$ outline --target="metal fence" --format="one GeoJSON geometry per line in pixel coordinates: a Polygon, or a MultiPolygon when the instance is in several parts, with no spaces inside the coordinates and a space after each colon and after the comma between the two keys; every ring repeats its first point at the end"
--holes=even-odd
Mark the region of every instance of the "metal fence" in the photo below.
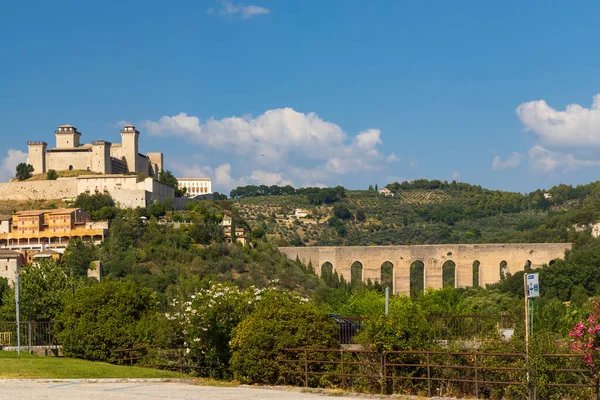
{"type": "MultiPolygon", "coordinates": [[[[21,347],[46,346],[57,346],[58,342],[56,336],[55,321],[21,321],[20,325],[21,347]]],[[[0,346],[6,347],[11,346],[17,346],[17,321],[0,321],[0,346]]]]}
{"type": "MultiPolygon", "coordinates": [[[[450,341],[461,340],[478,340],[493,337],[500,335],[509,338],[514,332],[517,325],[521,323],[522,319],[514,315],[503,315],[497,316],[483,315],[448,315],[444,316],[425,316],[431,329],[433,339],[450,341]]],[[[339,327],[338,339],[341,344],[348,344],[353,343],[353,337],[360,332],[368,321],[369,317],[355,316],[345,316],[330,314],[330,317],[335,320],[339,327]]]]}
{"type": "Polygon", "coordinates": [[[301,349],[286,349],[280,362],[282,366],[284,383],[308,387],[336,387],[363,392],[389,394],[393,393],[434,396],[474,396],[478,398],[527,398],[529,390],[535,398],[592,399],[595,382],[589,370],[582,369],[581,356],[570,354],[543,354],[536,360],[543,360],[543,367],[531,368],[531,384],[527,383],[526,354],[518,353],[420,351],[393,351],[384,354],[373,351],[334,349],[301,349]]]}

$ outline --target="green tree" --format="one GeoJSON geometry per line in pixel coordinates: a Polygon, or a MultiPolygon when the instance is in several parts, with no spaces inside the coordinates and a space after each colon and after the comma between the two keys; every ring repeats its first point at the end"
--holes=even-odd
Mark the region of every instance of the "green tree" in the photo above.
{"type": "Polygon", "coordinates": [[[92,262],[98,259],[98,253],[93,243],[87,243],[78,238],[71,238],[69,241],[61,261],[65,271],[72,277],[83,277],[87,276],[87,272],[92,262]]]}
{"type": "Polygon", "coordinates": [[[90,213],[94,219],[100,215],[106,214],[106,210],[102,210],[107,207],[111,208],[115,206],[115,202],[109,194],[102,193],[88,194],[84,192],[78,195],[75,201],[74,206],[82,209],[85,211],[90,213]]]}
{"type": "Polygon", "coordinates": [[[387,316],[379,316],[371,318],[366,322],[363,331],[355,338],[356,342],[368,348],[373,348],[379,352],[386,352],[396,350],[415,350],[425,348],[428,343],[430,336],[429,326],[421,309],[415,301],[407,296],[402,295],[392,297],[389,306],[389,312],[387,316]]]}
{"type": "MultiPolygon", "coordinates": [[[[44,320],[53,320],[63,310],[65,300],[71,293],[72,285],[77,283],[69,279],[68,275],[62,266],[54,260],[41,259],[39,263],[27,265],[20,269],[20,280],[21,316],[23,319],[44,320]]],[[[4,290],[3,302],[1,312],[3,320],[15,320],[15,291],[12,287],[10,290],[4,290]]]]}
{"type": "Polygon", "coordinates": [[[56,180],[58,178],[58,174],[57,174],[56,170],[52,169],[49,169],[47,173],[47,180],[56,180]]]}
{"type": "Polygon", "coordinates": [[[32,165],[25,163],[19,163],[16,168],[16,172],[15,177],[19,180],[25,180],[31,177],[33,172],[34,172],[34,168],[32,165]]]}
{"type": "Polygon", "coordinates": [[[182,197],[186,192],[185,188],[180,188],[176,177],[172,173],[171,171],[167,170],[161,170],[159,173],[158,181],[174,188],[176,197],[182,197]]]}
{"type": "Polygon", "coordinates": [[[59,331],[58,338],[63,347],[63,352],[67,356],[99,361],[108,361],[120,357],[114,350],[122,348],[153,344],[161,337],[161,330],[165,328],[166,323],[164,317],[158,311],[158,302],[154,293],[150,289],[138,287],[134,282],[118,282],[107,280],[101,283],[78,289],[73,296],[68,297],[63,311],[57,320],[59,331]]]}
{"type": "Polygon", "coordinates": [[[285,292],[272,291],[265,294],[257,306],[254,312],[237,326],[231,345],[232,350],[231,369],[236,380],[246,383],[266,383],[273,384],[277,382],[282,372],[281,360],[283,355],[283,349],[298,347],[332,348],[337,346],[337,328],[326,312],[309,303],[305,302],[299,296],[285,292]]]}

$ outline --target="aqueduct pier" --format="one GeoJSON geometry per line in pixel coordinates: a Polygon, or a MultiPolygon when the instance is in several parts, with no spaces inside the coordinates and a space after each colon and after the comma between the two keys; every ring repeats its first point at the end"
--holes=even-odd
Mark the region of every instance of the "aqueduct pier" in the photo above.
{"type": "Polygon", "coordinates": [[[502,274],[520,272],[528,265],[534,268],[551,263],[556,259],[563,259],[566,250],[571,250],[572,243],[522,243],[520,244],[453,244],[431,245],[311,247],[280,247],[279,250],[293,260],[297,258],[306,265],[311,262],[317,274],[321,275],[323,266],[331,268],[347,280],[356,279],[376,281],[384,281],[382,271],[386,270],[393,287],[393,294],[404,293],[409,295],[411,288],[411,274],[415,274],[417,269],[421,269],[423,287],[439,289],[444,286],[446,277],[454,275],[453,283],[455,287],[465,287],[499,282],[502,274]]]}

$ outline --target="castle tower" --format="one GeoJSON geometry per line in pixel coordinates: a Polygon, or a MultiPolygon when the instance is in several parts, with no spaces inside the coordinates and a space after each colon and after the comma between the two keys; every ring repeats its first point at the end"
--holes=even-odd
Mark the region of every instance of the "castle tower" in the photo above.
{"type": "Polygon", "coordinates": [[[80,146],[80,139],[81,133],[76,130],[78,129],[68,124],[59,126],[55,132],[56,138],[56,148],[75,148],[80,146]]]}
{"type": "Polygon", "coordinates": [[[123,154],[125,158],[127,165],[128,171],[137,173],[142,172],[140,167],[137,162],[138,158],[138,151],[139,131],[137,131],[133,125],[125,125],[121,131],[122,143],[123,154]]]}
{"type": "Polygon", "coordinates": [[[152,170],[152,174],[155,179],[158,179],[160,171],[163,170],[163,154],[160,152],[148,152],[147,155],[150,165],[150,169],[152,170]]]}
{"type": "Polygon", "coordinates": [[[33,166],[35,174],[44,173],[46,172],[46,155],[47,143],[42,141],[27,141],[28,147],[28,154],[29,152],[27,163],[33,166]]]}
{"type": "Polygon", "coordinates": [[[110,155],[111,143],[104,140],[92,141],[92,151],[91,170],[95,172],[99,172],[105,174],[112,174],[112,164],[110,155]]]}

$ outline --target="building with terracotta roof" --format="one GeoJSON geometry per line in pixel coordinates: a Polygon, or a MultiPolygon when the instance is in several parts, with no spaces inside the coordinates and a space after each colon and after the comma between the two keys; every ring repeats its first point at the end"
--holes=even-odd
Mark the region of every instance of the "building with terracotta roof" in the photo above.
{"type": "Polygon", "coordinates": [[[95,243],[100,243],[108,233],[108,221],[92,221],[90,214],[78,208],[63,208],[65,209],[42,210],[27,210],[13,213],[9,232],[0,232],[0,247],[14,249],[34,249],[43,250],[47,248],[62,251],[67,245],[70,238],[78,238],[95,243]]]}

